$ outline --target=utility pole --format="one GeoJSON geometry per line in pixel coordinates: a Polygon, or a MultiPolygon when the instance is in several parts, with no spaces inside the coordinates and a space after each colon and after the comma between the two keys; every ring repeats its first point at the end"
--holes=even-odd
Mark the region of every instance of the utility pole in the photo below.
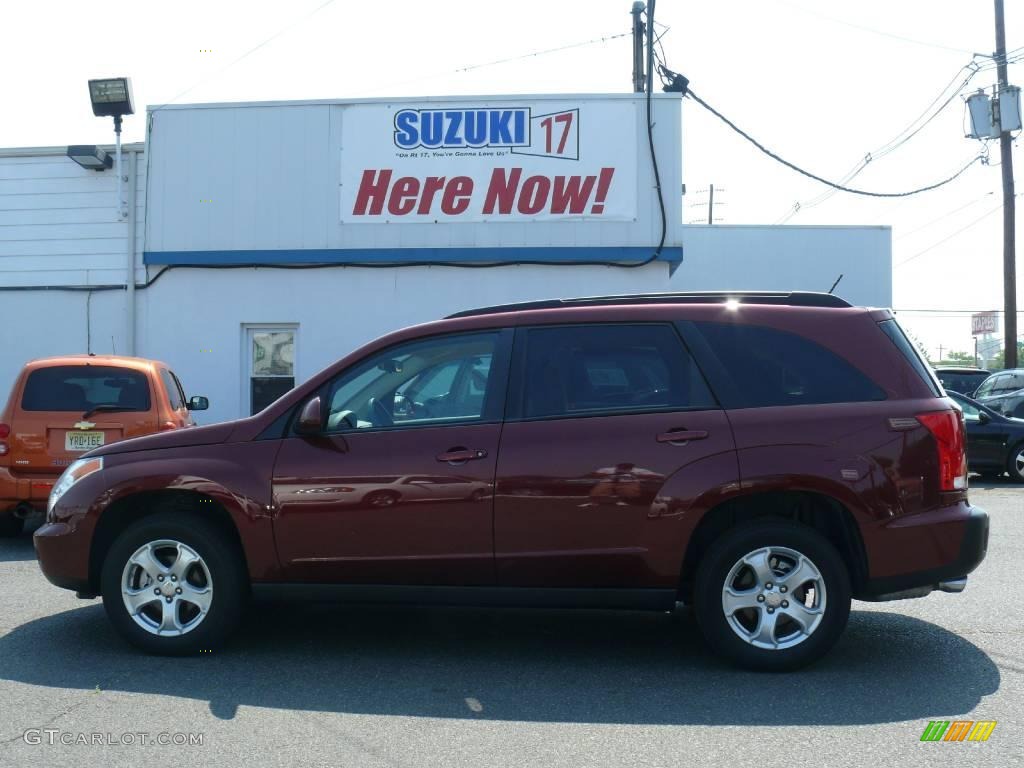
{"type": "Polygon", "coordinates": [[[714,186],[712,182],[709,186],[709,206],[708,217],[707,221],[708,225],[712,225],[713,221],[714,192],[714,186]]]}
{"type": "MultiPolygon", "coordinates": [[[[1000,149],[1003,201],[1004,329],[1004,351],[1005,369],[1018,367],[1017,342],[1017,311],[1015,245],[1015,193],[1014,189],[1010,131],[1003,128],[1008,122],[1000,119],[1000,149]]],[[[1009,85],[1007,67],[1003,0],[995,0],[996,58],[999,95],[1003,94],[1009,85]]]]}
{"type": "Polygon", "coordinates": [[[644,44],[645,28],[641,16],[645,8],[645,4],[639,0],[632,4],[631,13],[633,20],[632,26],[633,46],[633,92],[642,94],[645,90],[645,78],[643,57],[644,53],[644,44]]]}

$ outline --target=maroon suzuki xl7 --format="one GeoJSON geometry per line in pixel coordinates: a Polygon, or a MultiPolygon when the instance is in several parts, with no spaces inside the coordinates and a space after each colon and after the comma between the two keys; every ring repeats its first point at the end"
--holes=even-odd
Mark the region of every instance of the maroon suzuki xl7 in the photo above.
{"type": "Polygon", "coordinates": [[[182,654],[215,647],[236,627],[250,593],[361,600],[672,610],[679,601],[689,604],[710,647],[746,668],[790,670],[820,657],[836,642],[847,621],[851,598],[878,601],[960,591],[987,551],[988,516],[968,503],[963,418],[888,311],[856,308],[829,294],[642,294],[536,302],[469,311],[387,335],[345,357],[249,419],[121,441],[92,451],[67,468],[50,495],[46,522],[34,535],[42,571],[54,584],[103,601],[111,622],[129,641],[152,653],[182,654]]]}

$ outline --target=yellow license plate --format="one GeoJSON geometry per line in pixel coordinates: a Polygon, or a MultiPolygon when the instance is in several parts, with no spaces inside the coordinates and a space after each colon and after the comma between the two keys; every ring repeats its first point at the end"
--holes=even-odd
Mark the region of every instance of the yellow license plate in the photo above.
{"type": "Polygon", "coordinates": [[[101,431],[68,431],[65,437],[65,451],[86,451],[104,445],[104,433],[101,431]]]}

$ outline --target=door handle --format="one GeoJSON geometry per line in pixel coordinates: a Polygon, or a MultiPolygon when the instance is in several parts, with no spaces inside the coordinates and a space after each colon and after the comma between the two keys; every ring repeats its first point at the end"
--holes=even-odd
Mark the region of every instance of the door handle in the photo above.
{"type": "Polygon", "coordinates": [[[438,462],[459,463],[464,463],[468,461],[482,459],[487,456],[487,451],[482,449],[468,449],[459,447],[450,449],[446,452],[439,454],[436,458],[438,462]]]}
{"type": "Polygon", "coordinates": [[[706,439],[710,434],[705,430],[684,430],[680,429],[665,432],[657,435],[656,440],[659,442],[680,445],[692,440],[706,439]]]}

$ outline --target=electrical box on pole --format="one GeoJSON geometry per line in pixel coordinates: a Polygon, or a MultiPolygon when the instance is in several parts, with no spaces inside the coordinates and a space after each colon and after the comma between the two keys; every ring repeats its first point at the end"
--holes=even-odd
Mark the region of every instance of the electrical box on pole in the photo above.
{"type": "Polygon", "coordinates": [[[993,115],[993,104],[988,94],[980,89],[966,99],[970,123],[970,131],[966,136],[973,139],[984,139],[997,138],[999,134],[993,115]]]}
{"type": "Polygon", "coordinates": [[[997,121],[999,132],[1011,132],[1020,130],[1022,126],[1020,99],[1020,90],[1019,86],[1008,85],[1000,88],[997,101],[998,107],[997,121]]]}

